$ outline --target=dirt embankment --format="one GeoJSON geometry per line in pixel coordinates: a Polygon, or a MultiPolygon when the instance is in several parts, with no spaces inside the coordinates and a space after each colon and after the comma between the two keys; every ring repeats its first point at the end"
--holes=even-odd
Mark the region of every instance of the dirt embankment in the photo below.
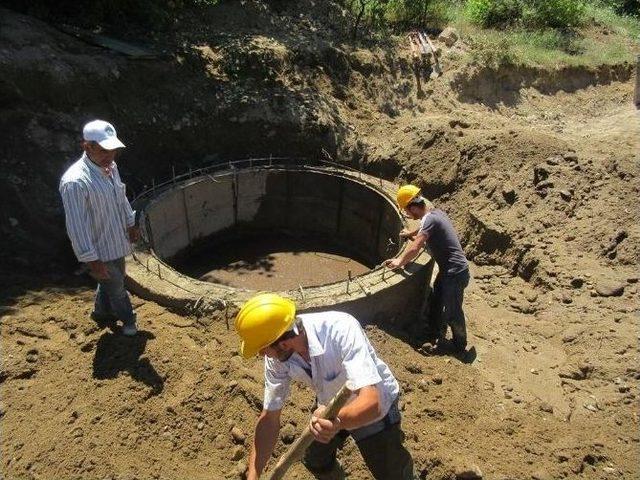
{"type": "MultiPolygon", "coordinates": [[[[94,115],[112,119],[128,146],[120,167],[134,192],[171,172],[236,155],[317,155],[323,149],[334,158],[393,180],[418,182],[427,196],[452,215],[473,265],[474,280],[467,291],[468,329],[477,357],[470,365],[448,357],[430,357],[406,335],[378,325],[366,327],[374,344],[401,382],[405,432],[421,479],[463,478],[465,470],[482,471],[484,478],[635,478],[638,474],[638,342],[636,324],[640,233],[638,225],[638,123],[631,102],[632,84],[628,65],[552,73],[509,68],[499,72],[459,65],[454,49],[464,50],[464,40],[441,57],[445,76],[430,81],[428,65],[416,66],[403,44],[352,46],[343,34],[345,18],[335,4],[236,3],[214,7],[205,19],[187,18],[153,46],[170,54],[154,61],[134,61],[81,42],[34,19],[3,11],[0,17],[0,95],[3,99],[1,148],[2,310],[1,418],[3,433],[1,471],[5,478],[241,478],[255,416],[261,407],[262,385],[260,362],[241,362],[235,336],[222,319],[181,317],[150,302],[134,299],[143,333],[129,340],[90,322],[91,283],[73,272],[56,189],[59,176],[76,153],[79,127],[94,115]]],[[[279,454],[307,420],[312,394],[297,388],[284,414],[279,454]]],[[[349,478],[369,478],[354,445],[349,443],[342,455],[349,478]]],[[[299,465],[291,478],[310,478],[299,465]]]]}

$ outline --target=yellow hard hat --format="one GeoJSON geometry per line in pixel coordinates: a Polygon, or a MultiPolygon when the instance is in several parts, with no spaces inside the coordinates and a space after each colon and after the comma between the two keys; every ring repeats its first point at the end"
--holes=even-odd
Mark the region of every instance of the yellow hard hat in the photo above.
{"type": "Polygon", "coordinates": [[[246,302],[240,310],[235,320],[235,328],[242,339],[240,350],[244,358],[250,358],[256,355],[259,351],[275,341],[283,334],[290,329],[295,319],[296,308],[294,302],[275,294],[268,293],[255,296],[246,302]]]}
{"type": "Polygon", "coordinates": [[[397,202],[401,209],[405,209],[412,199],[419,195],[421,190],[417,186],[411,185],[404,185],[398,189],[397,196],[397,202]]]}

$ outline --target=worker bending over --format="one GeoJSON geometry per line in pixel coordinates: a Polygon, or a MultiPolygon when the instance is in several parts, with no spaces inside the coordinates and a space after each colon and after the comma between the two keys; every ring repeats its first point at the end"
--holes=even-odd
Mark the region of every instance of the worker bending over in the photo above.
{"type": "Polygon", "coordinates": [[[442,210],[434,208],[422,197],[420,189],[413,185],[406,185],[399,188],[397,195],[398,206],[412,219],[420,221],[420,227],[412,231],[404,229],[399,234],[412,241],[399,257],[385,261],[387,267],[394,269],[403,267],[417,256],[422,248],[428,247],[438,266],[439,271],[434,284],[433,301],[435,314],[436,346],[442,346],[445,342],[447,326],[451,327],[454,347],[457,352],[464,352],[467,344],[467,338],[465,318],[462,306],[464,290],[468,285],[470,277],[468,263],[455,230],[448,216],[442,210]]]}
{"type": "Polygon", "coordinates": [[[263,410],[259,416],[249,462],[247,479],[253,480],[259,477],[274,449],[279,433],[281,412],[290,390],[291,381],[296,380],[308,385],[316,394],[318,408],[311,417],[310,429],[315,438],[305,454],[304,464],[318,478],[341,478],[341,466],[336,460],[336,453],[349,435],[353,437],[371,473],[378,480],[413,479],[413,463],[410,455],[403,445],[404,435],[400,427],[400,413],[398,407],[399,385],[388,367],[376,354],[357,320],[347,313],[332,311],[296,315],[296,307],[292,301],[274,294],[261,294],[247,301],[236,316],[235,327],[242,339],[241,352],[244,358],[250,358],[258,354],[264,356],[265,389],[263,410]],[[345,383],[353,395],[333,420],[319,418],[320,413],[345,383]]]}

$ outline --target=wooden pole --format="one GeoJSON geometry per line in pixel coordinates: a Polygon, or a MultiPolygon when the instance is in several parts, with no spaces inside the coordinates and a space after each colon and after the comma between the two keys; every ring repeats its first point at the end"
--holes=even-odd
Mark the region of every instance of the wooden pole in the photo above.
{"type": "MultiPolygon", "coordinates": [[[[275,466],[267,478],[267,480],[281,480],[291,466],[301,460],[306,450],[314,439],[309,426],[307,426],[301,435],[280,458],[275,466]]],[[[340,410],[348,400],[352,392],[344,385],[333,398],[325,409],[320,418],[324,418],[334,420],[340,410]]]]}

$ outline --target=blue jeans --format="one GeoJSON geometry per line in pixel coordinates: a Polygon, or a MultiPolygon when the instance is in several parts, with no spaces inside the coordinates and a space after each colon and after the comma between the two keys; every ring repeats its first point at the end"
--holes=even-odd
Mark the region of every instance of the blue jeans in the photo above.
{"type": "Polygon", "coordinates": [[[94,313],[98,316],[106,316],[113,315],[122,321],[125,325],[135,323],[136,319],[129,296],[125,288],[124,282],[125,274],[125,261],[123,257],[115,260],[104,262],[110,277],[108,280],[103,280],[99,281],[95,296],[94,313]]]}
{"type": "Polygon", "coordinates": [[[463,302],[464,289],[468,286],[470,278],[469,270],[467,269],[456,274],[446,274],[439,272],[434,283],[434,297],[435,309],[436,331],[438,338],[445,339],[447,327],[451,327],[455,347],[460,350],[465,350],[467,343],[466,322],[462,306],[463,302]]]}

